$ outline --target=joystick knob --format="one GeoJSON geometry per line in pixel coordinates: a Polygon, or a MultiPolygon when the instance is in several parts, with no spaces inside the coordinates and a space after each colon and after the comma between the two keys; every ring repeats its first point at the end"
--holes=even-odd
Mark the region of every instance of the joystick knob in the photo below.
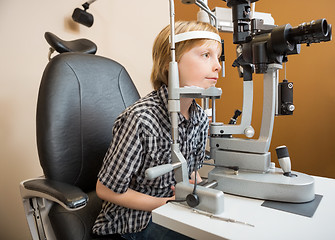
{"type": "Polygon", "coordinates": [[[280,165],[284,173],[284,177],[285,176],[291,177],[292,176],[291,171],[291,162],[288,151],[287,147],[284,145],[276,148],[277,157],[280,165]]]}

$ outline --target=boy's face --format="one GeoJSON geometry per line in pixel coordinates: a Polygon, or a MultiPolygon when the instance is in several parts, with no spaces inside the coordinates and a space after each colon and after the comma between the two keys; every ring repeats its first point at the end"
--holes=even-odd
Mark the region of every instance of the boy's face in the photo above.
{"type": "Polygon", "coordinates": [[[205,89],[216,85],[218,79],[219,71],[221,70],[221,66],[218,59],[221,52],[220,45],[217,41],[209,40],[205,44],[193,47],[188,51],[182,55],[178,64],[179,72],[180,87],[189,86],[197,86],[205,89]]]}

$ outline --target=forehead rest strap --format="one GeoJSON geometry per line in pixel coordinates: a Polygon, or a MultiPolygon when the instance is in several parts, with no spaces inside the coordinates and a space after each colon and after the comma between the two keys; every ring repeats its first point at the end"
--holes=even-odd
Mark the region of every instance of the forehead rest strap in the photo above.
{"type": "Polygon", "coordinates": [[[209,39],[219,41],[217,42],[221,43],[221,39],[219,35],[215,33],[207,31],[188,31],[190,32],[186,32],[178,34],[175,35],[175,43],[176,43],[188,40],[197,39],[209,39]]]}

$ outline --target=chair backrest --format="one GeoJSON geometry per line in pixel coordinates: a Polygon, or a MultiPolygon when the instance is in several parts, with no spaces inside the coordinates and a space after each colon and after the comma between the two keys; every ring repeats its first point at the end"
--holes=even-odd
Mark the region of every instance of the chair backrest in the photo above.
{"type": "Polygon", "coordinates": [[[102,164],[103,158],[110,144],[112,137],[112,127],[117,116],[127,107],[139,99],[139,95],[130,77],[123,66],[112,60],[94,55],[82,53],[62,53],[51,59],[43,74],[38,96],[36,125],[38,154],[46,178],[74,185],[82,189],[89,197],[89,201],[85,208],[72,212],[68,211],[58,204],[53,204],[48,215],[55,237],[62,240],[71,239],[91,239],[91,229],[97,215],[101,208],[101,200],[96,196],[95,189],[97,178],[97,174],[102,164]]]}
{"type": "Polygon", "coordinates": [[[39,91],[37,107],[37,143],[40,162],[46,178],[68,183],[80,187],[85,193],[95,189],[97,174],[101,166],[103,158],[112,139],[112,127],[117,116],[128,106],[135,102],[140,97],[130,77],[123,66],[112,60],[99,56],[80,53],[64,53],[58,55],[51,60],[44,71],[39,91]]]}

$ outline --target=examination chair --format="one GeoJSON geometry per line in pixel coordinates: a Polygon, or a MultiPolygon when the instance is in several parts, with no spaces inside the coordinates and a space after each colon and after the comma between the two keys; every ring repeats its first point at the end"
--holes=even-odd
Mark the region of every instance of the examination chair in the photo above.
{"type": "MultiPolygon", "coordinates": [[[[50,33],[45,34],[46,39],[58,52],[62,52],[51,59],[44,71],[39,89],[36,118],[37,145],[40,164],[45,176],[27,180],[20,183],[20,189],[26,216],[30,230],[33,239],[83,240],[96,238],[92,237],[91,230],[95,220],[101,209],[102,202],[97,196],[95,190],[98,172],[102,164],[103,158],[110,144],[112,137],[112,127],[116,118],[125,108],[133,103],[139,98],[139,94],[125,68],[113,60],[95,55],[96,47],[94,43],[82,39],[69,42],[63,40],[50,33]]],[[[115,239],[119,239],[120,235],[115,235],[115,239]]]]}

